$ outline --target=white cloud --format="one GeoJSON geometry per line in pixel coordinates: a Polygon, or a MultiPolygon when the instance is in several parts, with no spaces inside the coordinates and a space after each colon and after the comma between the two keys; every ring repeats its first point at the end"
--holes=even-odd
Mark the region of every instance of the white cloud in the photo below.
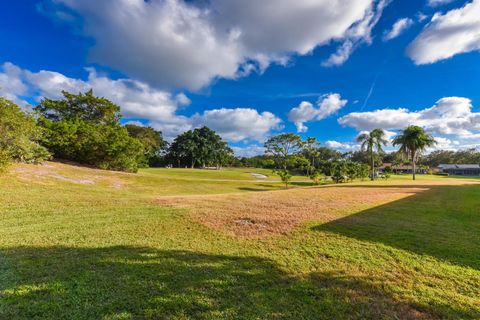
{"type": "Polygon", "coordinates": [[[198,114],[193,117],[193,125],[198,126],[205,125],[218,132],[221,136],[230,141],[238,141],[246,139],[251,139],[264,142],[263,141],[271,130],[280,129],[281,119],[270,112],[264,112],[260,113],[256,110],[251,108],[238,108],[232,109],[220,108],[222,109],[207,110],[201,115],[198,114]]]}
{"type": "Polygon", "coordinates": [[[473,0],[473,1],[458,9],[451,10],[444,14],[436,12],[431,21],[409,46],[407,52],[410,58],[417,64],[427,64],[450,58],[457,54],[480,50],[480,0],[473,0]]]}
{"type": "Polygon", "coordinates": [[[401,18],[395,22],[390,30],[386,31],[385,32],[383,36],[383,41],[388,41],[393,39],[397,37],[413,25],[413,20],[409,18],[401,18]]]}
{"type": "Polygon", "coordinates": [[[366,130],[369,131],[375,128],[382,128],[386,130],[396,131],[404,129],[407,125],[417,125],[421,126],[438,137],[452,139],[460,144],[464,144],[466,140],[476,140],[480,142],[480,112],[473,112],[471,99],[461,97],[444,97],[436,102],[434,106],[416,111],[411,111],[405,108],[393,109],[381,109],[365,112],[354,112],[340,118],[338,121],[341,125],[353,127],[360,131],[366,130]]]}
{"type": "Polygon", "coordinates": [[[302,101],[297,107],[291,109],[288,115],[288,120],[294,122],[298,132],[305,132],[309,129],[303,123],[310,121],[316,117],[318,110],[314,107],[312,103],[306,101],[302,101]]]}
{"type": "Polygon", "coordinates": [[[28,86],[21,80],[22,71],[20,68],[10,63],[6,63],[1,66],[2,72],[0,72],[0,95],[5,97],[23,106],[28,103],[22,100],[21,97],[26,95],[28,91],[28,86]]]}
{"type": "Polygon", "coordinates": [[[339,142],[334,140],[330,140],[325,142],[325,146],[332,149],[344,151],[350,151],[359,149],[359,145],[357,144],[352,143],[348,142],[339,142]]]}
{"type": "Polygon", "coordinates": [[[427,3],[429,6],[434,7],[440,6],[443,5],[456,1],[457,0],[428,0],[427,3]]]}
{"type": "Polygon", "coordinates": [[[43,70],[38,72],[24,70],[10,63],[6,63],[2,66],[3,72],[0,72],[0,84],[3,90],[2,95],[19,102],[22,96],[30,96],[38,101],[43,97],[56,99],[61,98],[61,91],[82,92],[93,89],[95,94],[107,98],[120,106],[123,116],[129,119],[147,119],[150,125],[163,132],[166,138],[170,139],[179,134],[194,127],[206,125],[217,131],[224,138],[230,141],[239,141],[244,139],[263,140],[271,130],[280,129],[281,120],[270,112],[258,113],[256,109],[249,108],[217,109],[204,111],[202,115],[198,114],[191,117],[182,116],[177,113],[178,109],[190,103],[189,97],[182,93],[173,95],[167,91],[155,89],[145,83],[129,79],[121,79],[113,80],[105,76],[100,75],[92,68],[87,69],[89,75],[87,81],[67,77],[61,73],[43,70]]]}
{"type": "Polygon", "coordinates": [[[318,108],[315,108],[312,103],[305,101],[301,102],[297,107],[292,108],[288,114],[289,121],[294,122],[298,132],[305,132],[309,129],[303,123],[308,122],[314,120],[320,120],[324,119],[333,114],[346,105],[348,101],[341,98],[340,94],[336,93],[332,93],[323,95],[318,99],[317,104],[318,108]]]}
{"type": "Polygon", "coordinates": [[[246,75],[255,70],[261,72],[273,63],[285,64],[292,54],[304,55],[312,52],[315,47],[326,44],[333,40],[351,42],[355,45],[362,41],[370,42],[370,31],[379,19],[386,0],[335,0],[298,0],[294,2],[290,0],[215,0],[194,2],[181,0],[148,1],[140,0],[118,0],[114,2],[93,0],[51,0],[57,10],[58,16],[65,15],[65,7],[71,11],[65,23],[82,24],[81,33],[96,40],[91,52],[91,60],[120,70],[129,76],[151,84],[157,87],[199,89],[209,84],[217,78],[232,79],[246,75]],[[82,18],[75,22],[70,18],[77,14],[82,18]]]}
{"type": "Polygon", "coordinates": [[[336,52],[332,53],[329,58],[322,62],[322,66],[328,67],[341,65],[346,62],[355,49],[364,43],[371,44],[372,40],[371,34],[372,30],[378,22],[384,9],[390,2],[390,0],[379,0],[372,4],[362,19],[353,24],[346,32],[342,40],[344,42],[337,48],[336,52]]]}

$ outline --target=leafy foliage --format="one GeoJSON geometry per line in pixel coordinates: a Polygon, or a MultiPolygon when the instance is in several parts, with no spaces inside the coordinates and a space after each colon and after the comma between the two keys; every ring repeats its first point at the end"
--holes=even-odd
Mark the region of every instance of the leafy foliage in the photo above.
{"type": "Polygon", "coordinates": [[[142,159],[142,166],[146,167],[149,166],[154,166],[160,162],[161,160],[162,153],[167,146],[167,142],[163,139],[162,132],[156,130],[150,127],[145,127],[133,124],[126,124],[125,126],[130,136],[135,138],[139,140],[142,144],[144,148],[144,159],[142,159]]]}
{"type": "Polygon", "coordinates": [[[360,134],[357,138],[357,142],[361,143],[361,147],[362,151],[366,151],[370,155],[371,161],[371,169],[372,171],[371,180],[374,180],[375,174],[375,151],[379,154],[383,153],[383,146],[387,145],[387,141],[385,138],[385,133],[383,129],[377,128],[368,133],[364,133],[360,134]]]}
{"type": "Polygon", "coordinates": [[[424,131],[424,129],[418,126],[412,125],[406,128],[400,135],[396,136],[393,141],[393,145],[395,146],[399,145],[400,147],[399,151],[412,161],[413,170],[412,171],[413,176],[413,180],[415,180],[416,174],[416,163],[420,154],[425,151],[426,148],[432,146],[436,144],[436,142],[432,136],[424,131]]]}
{"type": "Polygon", "coordinates": [[[288,185],[292,177],[292,175],[288,170],[284,169],[275,169],[274,172],[276,174],[280,177],[282,181],[285,185],[285,188],[288,189],[288,185]]]}
{"type": "Polygon", "coordinates": [[[437,150],[432,152],[425,156],[420,160],[422,163],[431,167],[435,167],[441,164],[480,164],[480,152],[476,149],[467,149],[465,150],[460,150],[456,151],[448,150],[437,150]]]}
{"type": "Polygon", "coordinates": [[[64,159],[95,166],[104,169],[136,172],[144,156],[144,147],[139,140],[130,136],[126,128],[120,125],[120,107],[106,99],[94,96],[91,90],[85,93],[73,94],[63,91],[64,98],[60,100],[43,99],[35,109],[39,115],[38,123],[44,130],[45,134],[41,143],[52,152],[56,158],[64,159]]]}
{"type": "Polygon", "coordinates": [[[221,137],[212,130],[205,126],[203,127],[188,131],[176,137],[170,146],[169,151],[167,156],[173,164],[179,167],[188,165],[193,169],[198,163],[203,168],[210,165],[214,165],[218,168],[228,162],[233,155],[233,151],[221,137]]]}
{"type": "Polygon", "coordinates": [[[0,169],[6,167],[12,161],[20,161],[30,163],[37,163],[49,158],[51,156],[46,149],[38,144],[38,141],[41,137],[41,130],[36,126],[34,118],[30,115],[24,112],[14,103],[4,98],[0,98],[0,169]]]}
{"type": "Polygon", "coordinates": [[[283,170],[287,170],[287,163],[288,157],[299,152],[303,146],[302,140],[299,136],[293,133],[286,133],[278,135],[269,138],[265,143],[265,153],[273,155],[276,161],[277,168],[283,168],[283,170]]]}

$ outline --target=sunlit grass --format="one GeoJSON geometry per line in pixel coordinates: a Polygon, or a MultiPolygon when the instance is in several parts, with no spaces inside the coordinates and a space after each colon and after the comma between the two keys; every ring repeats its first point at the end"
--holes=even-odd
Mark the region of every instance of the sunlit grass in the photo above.
{"type": "MultiPolygon", "coordinates": [[[[0,319],[337,319],[480,318],[480,185],[465,184],[476,180],[434,176],[418,176],[418,181],[410,182],[411,175],[393,176],[389,181],[363,182],[340,185],[338,199],[346,198],[352,185],[379,190],[391,186],[399,188],[421,188],[421,191],[381,205],[373,203],[337,211],[339,218],[329,221],[309,221],[287,233],[258,238],[235,237],[196,222],[187,208],[163,207],[155,200],[164,196],[239,193],[236,199],[253,191],[282,189],[282,184],[267,170],[240,169],[216,171],[181,169],[144,169],[137,175],[108,172],[51,163],[52,168],[17,166],[0,180],[0,319]],[[252,182],[250,171],[269,175],[269,181],[252,182]]],[[[295,203],[296,192],[281,191],[295,203]]],[[[240,210],[242,204],[236,203],[235,210],[240,210]]],[[[313,192],[323,193],[323,186],[313,192]]]]}

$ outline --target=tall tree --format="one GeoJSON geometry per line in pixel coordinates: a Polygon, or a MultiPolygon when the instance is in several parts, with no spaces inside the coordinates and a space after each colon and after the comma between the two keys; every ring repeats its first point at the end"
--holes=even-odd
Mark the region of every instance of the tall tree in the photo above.
{"type": "Polygon", "coordinates": [[[125,126],[130,136],[136,138],[143,144],[144,148],[144,157],[143,164],[150,166],[154,165],[158,160],[166,146],[167,146],[167,142],[163,139],[162,132],[156,130],[150,127],[146,127],[133,124],[126,124],[125,126]]]}
{"type": "Polygon", "coordinates": [[[306,168],[306,172],[308,176],[310,175],[310,171],[314,169],[315,167],[315,161],[319,154],[318,149],[319,143],[315,137],[308,137],[304,142],[303,140],[302,147],[304,156],[309,160],[310,164],[310,166],[306,168]]]}
{"type": "Polygon", "coordinates": [[[425,151],[426,148],[434,146],[436,143],[435,139],[429,134],[425,132],[423,128],[418,126],[412,125],[406,128],[403,132],[394,138],[393,143],[394,146],[400,146],[399,151],[412,161],[412,168],[413,180],[417,179],[416,178],[416,163],[420,154],[425,151]]]}
{"type": "Polygon", "coordinates": [[[361,147],[362,151],[366,151],[369,153],[371,161],[371,170],[372,174],[371,179],[373,181],[375,177],[375,149],[377,153],[383,153],[383,146],[387,145],[387,141],[385,138],[385,133],[383,129],[377,128],[368,133],[364,133],[360,134],[357,138],[357,142],[361,143],[361,147]]]}
{"type": "Polygon", "coordinates": [[[293,133],[284,133],[270,138],[266,141],[264,146],[266,154],[271,154],[275,157],[278,167],[287,170],[287,160],[290,155],[297,153],[301,150],[302,144],[302,139],[297,135],[293,133]]]}
{"type": "Polygon", "coordinates": [[[64,159],[95,166],[104,169],[136,172],[143,158],[144,148],[139,140],[130,136],[126,128],[120,125],[120,107],[105,98],[96,97],[91,90],[84,93],[74,94],[62,91],[64,98],[59,100],[43,99],[35,109],[38,114],[38,125],[42,127],[44,131],[42,142],[56,158],[64,159]]]}

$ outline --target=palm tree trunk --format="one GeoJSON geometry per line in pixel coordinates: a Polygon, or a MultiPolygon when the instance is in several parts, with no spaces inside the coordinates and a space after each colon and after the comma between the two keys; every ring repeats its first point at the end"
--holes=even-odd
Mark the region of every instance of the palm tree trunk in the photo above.
{"type": "Polygon", "coordinates": [[[371,181],[373,181],[375,176],[375,164],[373,152],[371,154],[371,162],[372,172],[371,181]]]}
{"type": "Polygon", "coordinates": [[[415,156],[415,152],[412,152],[412,159],[413,175],[413,180],[416,180],[416,169],[415,156]]]}

